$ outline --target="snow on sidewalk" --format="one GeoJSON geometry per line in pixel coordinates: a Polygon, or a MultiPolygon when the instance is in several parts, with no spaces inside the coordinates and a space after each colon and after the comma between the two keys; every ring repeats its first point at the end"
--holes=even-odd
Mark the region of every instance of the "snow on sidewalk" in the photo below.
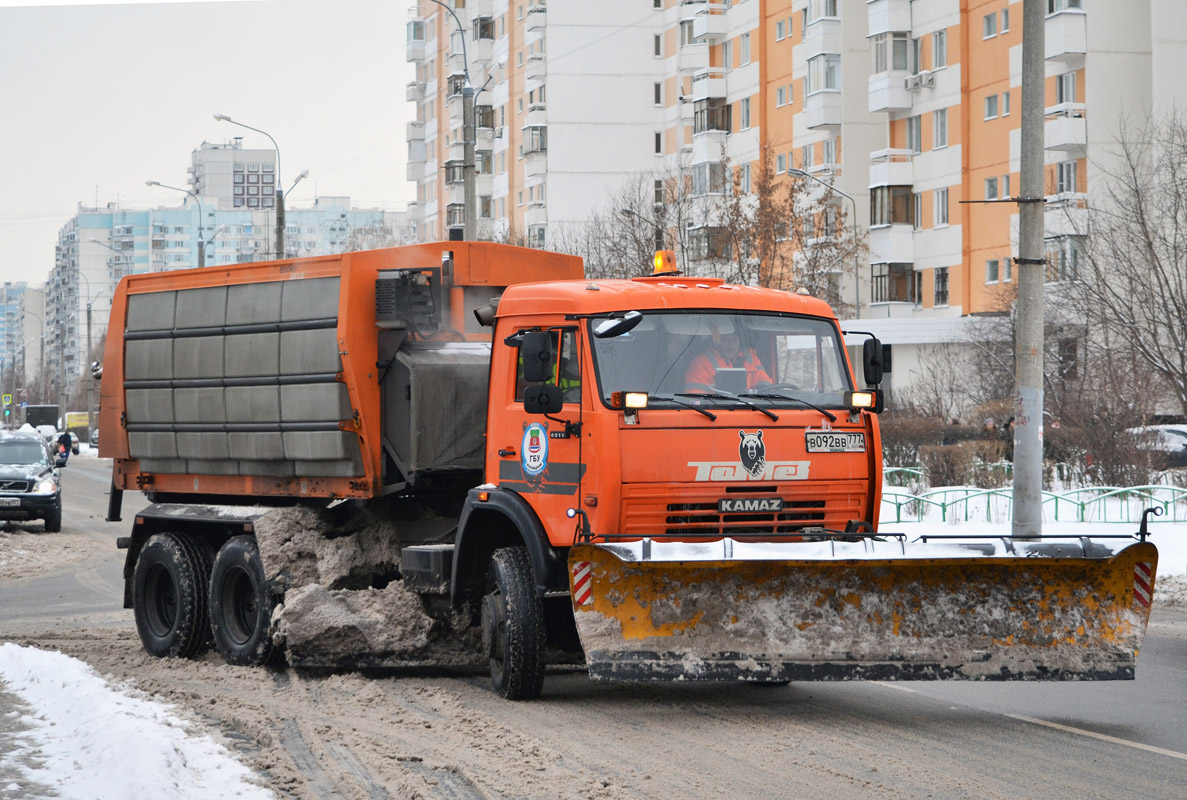
{"type": "MultiPolygon", "coordinates": [[[[63,654],[8,643],[0,644],[0,686],[36,711],[8,721],[23,729],[10,736],[17,750],[0,754],[0,775],[19,773],[65,800],[124,800],[151,796],[155,800],[196,800],[217,797],[250,800],[275,800],[273,793],[253,783],[253,773],[210,736],[189,734],[190,723],[180,718],[172,707],[146,698],[137,692],[112,686],[86,664],[63,654]]],[[[14,783],[0,783],[0,798],[13,797],[14,783]]]]}

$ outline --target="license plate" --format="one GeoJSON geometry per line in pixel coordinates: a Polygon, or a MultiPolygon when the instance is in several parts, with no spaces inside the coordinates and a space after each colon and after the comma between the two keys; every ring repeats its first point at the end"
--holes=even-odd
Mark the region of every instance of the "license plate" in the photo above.
{"type": "Polygon", "coordinates": [[[806,434],[806,450],[810,453],[839,452],[865,452],[865,434],[861,432],[810,431],[806,434]]]}
{"type": "Polygon", "coordinates": [[[20,498],[12,497],[0,497],[0,507],[15,507],[20,505],[20,498]]]}
{"type": "Polygon", "coordinates": [[[762,497],[740,497],[738,498],[725,498],[718,501],[718,513],[767,513],[783,511],[783,502],[782,498],[762,497]]]}

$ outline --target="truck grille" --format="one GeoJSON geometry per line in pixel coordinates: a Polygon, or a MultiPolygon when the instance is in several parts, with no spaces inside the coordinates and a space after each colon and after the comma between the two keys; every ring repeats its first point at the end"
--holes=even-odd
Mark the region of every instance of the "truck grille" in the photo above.
{"type": "Polygon", "coordinates": [[[795,535],[807,527],[823,527],[834,530],[844,530],[847,521],[864,518],[865,485],[860,481],[832,481],[825,483],[802,482],[766,485],[694,484],[623,486],[623,535],[643,537],[770,536],[795,535]],[[783,499],[783,510],[776,512],[721,513],[718,509],[719,499],[740,497],[777,497],[783,499]]]}
{"type": "Polygon", "coordinates": [[[0,480],[0,492],[11,492],[24,493],[30,491],[31,487],[31,482],[27,480],[0,480]]]}

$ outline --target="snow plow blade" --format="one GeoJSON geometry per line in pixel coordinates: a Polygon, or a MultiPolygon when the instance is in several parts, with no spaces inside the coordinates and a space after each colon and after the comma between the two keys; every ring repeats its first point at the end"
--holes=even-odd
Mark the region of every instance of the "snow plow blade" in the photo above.
{"type": "Polygon", "coordinates": [[[792,680],[1133,680],[1138,652],[1147,627],[1158,550],[1147,542],[1135,543],[1115,554],[1101,546],[1087,548],[1100,557],[1038,555],[1022,546],[1009,556],[981,555],[949,545],[923,545],[900,557],[874,558],[862,552],[862,544],[831,548],[837,555],[805,556],[805,546],[820,554],[821,545],[771,545],[776,548],[800,547],[795,558],[774,558],[759,545],[736,544],[732,557],[714,559],[703,554],[684,559],[651,555],[663,545],[637,542],[630,545],[574,545],[569,555],[570,583],[577,625],[592,679],[613,680],[787,681],[792,680]]]}

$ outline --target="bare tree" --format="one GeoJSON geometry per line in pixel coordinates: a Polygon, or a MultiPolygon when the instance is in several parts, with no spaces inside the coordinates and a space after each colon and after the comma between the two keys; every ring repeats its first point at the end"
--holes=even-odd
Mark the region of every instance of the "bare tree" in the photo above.
{"type": "Polygon", "coordinates": [[[1121,124],[1115,166],[1103,168],[1103,193],[1093,199],[1088,218],[1086,248],[1057,256],[1074,264],[1080,254],[1087,272],[1077,294],[1082,312],[1108,337],[1114,347],[1121,346],[1158,377],[1187,416],[1187,124],[1177,112],[1138,128],[1121,124]]]}

